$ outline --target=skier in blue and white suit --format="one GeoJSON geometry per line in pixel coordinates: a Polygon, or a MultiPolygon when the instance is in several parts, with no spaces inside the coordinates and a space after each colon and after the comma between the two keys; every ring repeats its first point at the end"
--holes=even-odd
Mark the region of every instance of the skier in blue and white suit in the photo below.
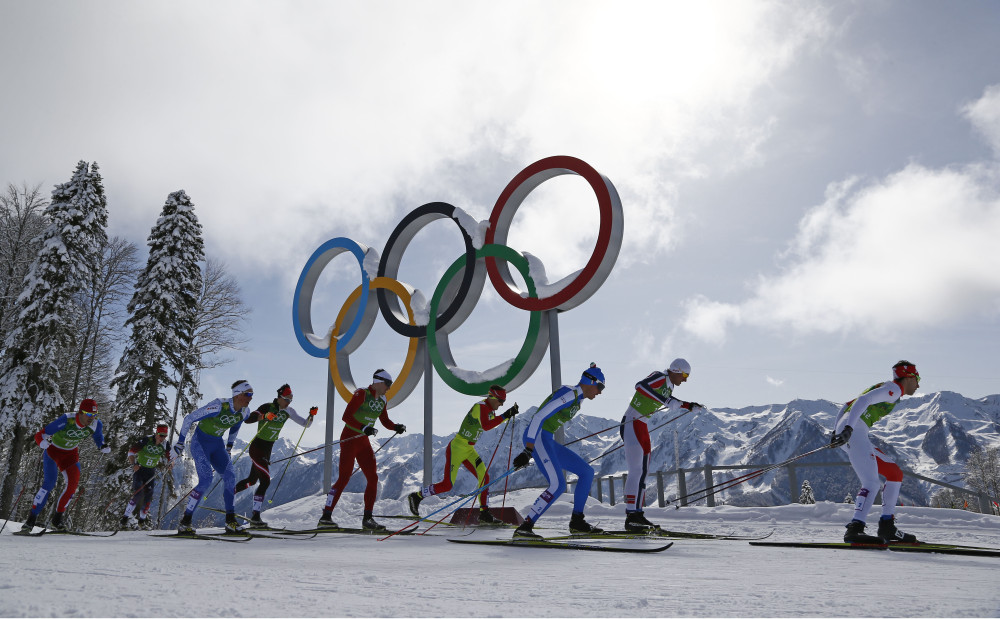
{"type": "Polygon", "coordinates": [[[574,506],[569,528],[572,533],[599,533],[603,531],[585,521],[583,512],[595,472],[583,458],[555,440],[554,433],[578,412],[584,398],[592,400],[603,391],[605,385],[603,372],[593,363],[582,375],[579,383],[572,387],[564,385],[549,396],[538,409],[525,431],[523,437],[525,448],[514,460],[514,466],[519,469],[527,466],[532,457],[550,484],[530,508],[524,522],[514,531],[514,537],[541,538],[532,531],[533,525],[556,499],[566,490],[565,469],[579,476],[574,496],[574,506]]]}
{"type": "Polygon", "coordinates": [[[248,381],[240,380],[232,384],[232,398],[216,399],[186,416],[183,422],[174,451],[182,456],[186,437],[193,423],[198,423],[191,446],[191,453],[194,458],[199,482],[192,491],[179,527],[180,533],[194,533],[191,523],[193,513],[214,478],[213,469],[222,475],[226,516],[226,532],[236,532],[238,528],[234,511],[235,475],[230,454],[241,425],[251,412],[248,405],[253,396],[253,389],[248,381]],[[224,445],[222,436],[228,429],[227,441],[224,445]]]}

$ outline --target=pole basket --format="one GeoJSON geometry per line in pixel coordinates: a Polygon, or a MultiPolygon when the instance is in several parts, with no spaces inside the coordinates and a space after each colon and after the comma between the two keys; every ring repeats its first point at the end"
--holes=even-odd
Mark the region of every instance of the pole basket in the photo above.
{"type": "MultiPolygon", "coordinates": [[[[492,516],[505,523],[518,526],[524,522],[524,519],[518,511],[512,507],[490,507],[489,510],[492,516]]],[[[480,510],[477,506],[476,508],[460,508],[454,512],[450,521],[452,525],[476,525],[479,521],[479,514],[480,510]]]]}

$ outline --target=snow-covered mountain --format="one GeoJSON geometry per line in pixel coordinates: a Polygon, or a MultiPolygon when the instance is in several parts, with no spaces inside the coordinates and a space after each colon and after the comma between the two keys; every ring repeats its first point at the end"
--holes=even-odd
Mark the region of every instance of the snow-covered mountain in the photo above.
{"type": "MultiPolygon", "coordinates": [[[[839,404],[824,400],[795,400],[789,403],[739,408],[699,409],[670,423],[664,414],[655,415],[650,423],[652,450],[650,472],[701,468],[707,463],[716,466],[739,465],[761,466],[782,461],[826,444],[839,404]]],[[[961,487],[965,459],[973,448],[1000,446],[1000,394],[974,400],[946,391],[904,398],[890,415],[877,424],[871,434],[875,445],[894,458],[905,469],[961,487]]],[[[422,434],[412,433],[378,441],[383,447],[377,455],[380,481],[379,498],[403,498],[422,484],[422,434]]],[[[600,477],[621,476],[627,469],[618,434],[618,420],[580,414],[565,426],[567,442],[596,433],[572,445],[588,461],[612,450],[592,464],[600,477]]],[[[786,469],[782,468],[725,492],[716,500],[735,505],[771,505],[788,503],[792,498],[786,469]]],[[[517,416],[509,429],[504,426],[484,434],[476,447],[486,462],[493,458],[490,472],[495,478],[509,469],[508,460],[522,449],[521,435],[534,409],[517,416]]],[[[292,460],[271,507],[319,492],[323,480],[322,450],[292,460]]],[[[857,480],[849,466],[797,468],[797,483],[809,480],[817,500],[840,501],[857,490],[857,480]]],[[[907,477],[900,498],[908,505],[928,505],[935,486],[907,477]]],[[[509,476],[508,490],[545,484],[542,475],[533,467],[509,476]]],[[[447,444],[455,435],[434,438],[434,481],[441,479],[447,444]]],[[[847,462],[846,454],[839,450],[825,450],[796,462],[847,462]]],[[[472,491],[476,485],[473,476],[463,471],[458,477],[452,496],[472,491]]],[[[704,487],[704,475],[699,471],[689,471],[686,476],[688,492],[704,487]]],[[[293,443],[280,438],[275,446],[272,461],[291,454],[293,443]]],[[[270,499],[284,471],[285,462],[272,466],[272,485],[266,496],[270,499]]],[[[237,510],[245,513],[250,511],[251,493],[237,495],[237,510]]],[[[361,492],[365,479],[358,471],[345,492],[361,492]]],[[[237,462],[237,479],[245,477],[250,465],[246,455],[237,462]]],[[[752,470],[716,472],[715,483],[752,470]]],[[[676,494],[676,476],[665,477],[668,496],[676,494]]],[[[222,507],[220,488],[207,499],[210,506],[222,507]]],[[[655,492],[655,480],[647,483],[651,493],[655,492]]],[[[503,492],[502,481],[491,492],[503,492]]],[[[317,497],[317,517],[323,502],[317,497]]]]}

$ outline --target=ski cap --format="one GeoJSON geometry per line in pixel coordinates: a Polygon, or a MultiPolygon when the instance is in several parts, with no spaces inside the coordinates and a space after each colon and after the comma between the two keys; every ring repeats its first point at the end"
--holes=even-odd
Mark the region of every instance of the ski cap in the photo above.
{"type": "Polygon", "coordinates": [[[678,358],[672,361],[667,371],[676,373],[683,374],[685,378],[689,376],[691,372],[691,367],[688,361],[682,358],[678,358]]]}
{"type": "Polygon", "coordinates": [[[387,387],[391,387],[393,383],[393,379],[390,373],[383,369],[379,369],[374,372],[373,377],[373,381],[379,381],[385,383],[387,387]]]}
{"type": "Polygon", "coordinates": [[[289,385],[286,383],[280,387],[277,391],[277,397],[284,399],[290,402],[292,401],[293,397],[292,391],[289,385]]]}
{"type": "Polygon", "coordinates": [[[158,424],[156,427],[156,434],[166,436],[169,432],[169,428],[167,424],[158,424]]]}
{"type": "Polygon", "coordinates": [[[911,376],[915,377],[919,385],[920,376],[914,364],[905,360],[901,360],[892,366],[894,380],[905,378],[911,376]]]}
{"type": "Polygon", "coordinates": [[[603,373],[600,368],[596,366],[596,364],[592,362],[589,368],[583,372],[579,384],[582,385],[597,385],[599,392],[604,390],[605,384],[605,378],[603,373]]]}
{"type": "Polygon", "coordinates": [[[96,415],[98,411],[96,401],[88,398],[81,401],[79,409],[79,412],[85,415],[92,417],[96,415]]]}
{"type": "Polygon", "coordinates": [[[492,397],[498,400],[502,404],[506,401],[506,390],[498,385],[491,385],[488,392],[488,397],[492,397]]]}

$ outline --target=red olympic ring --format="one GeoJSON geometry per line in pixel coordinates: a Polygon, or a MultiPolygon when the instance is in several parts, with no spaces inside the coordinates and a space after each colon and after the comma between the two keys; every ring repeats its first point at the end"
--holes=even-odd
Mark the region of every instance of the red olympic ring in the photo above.
{"type": "Polygon", "coordinates": [[[620,199],[612,182],[584,161],[570,156],[555,156],[540,160],[530,165],[511,180],[498,199],[490,217],[490,226],[486,236],[486,244],[506,245],[511,220],[527,195],[545,181],[564,174],[578,174],[589,183],[597,198],[600,211],[600,228],[594,251],[586,265],[567,285],[549,297],[537,298],[523,296],[513,279],[508,264],[488,256],[485,261],[488,275],[494,287],[503,299],[519,309],[533,311],[557,310],[564,311],[574,308],[589,298],[609,276],[620,251],[623,235],[623,213],[620,199]]]}

